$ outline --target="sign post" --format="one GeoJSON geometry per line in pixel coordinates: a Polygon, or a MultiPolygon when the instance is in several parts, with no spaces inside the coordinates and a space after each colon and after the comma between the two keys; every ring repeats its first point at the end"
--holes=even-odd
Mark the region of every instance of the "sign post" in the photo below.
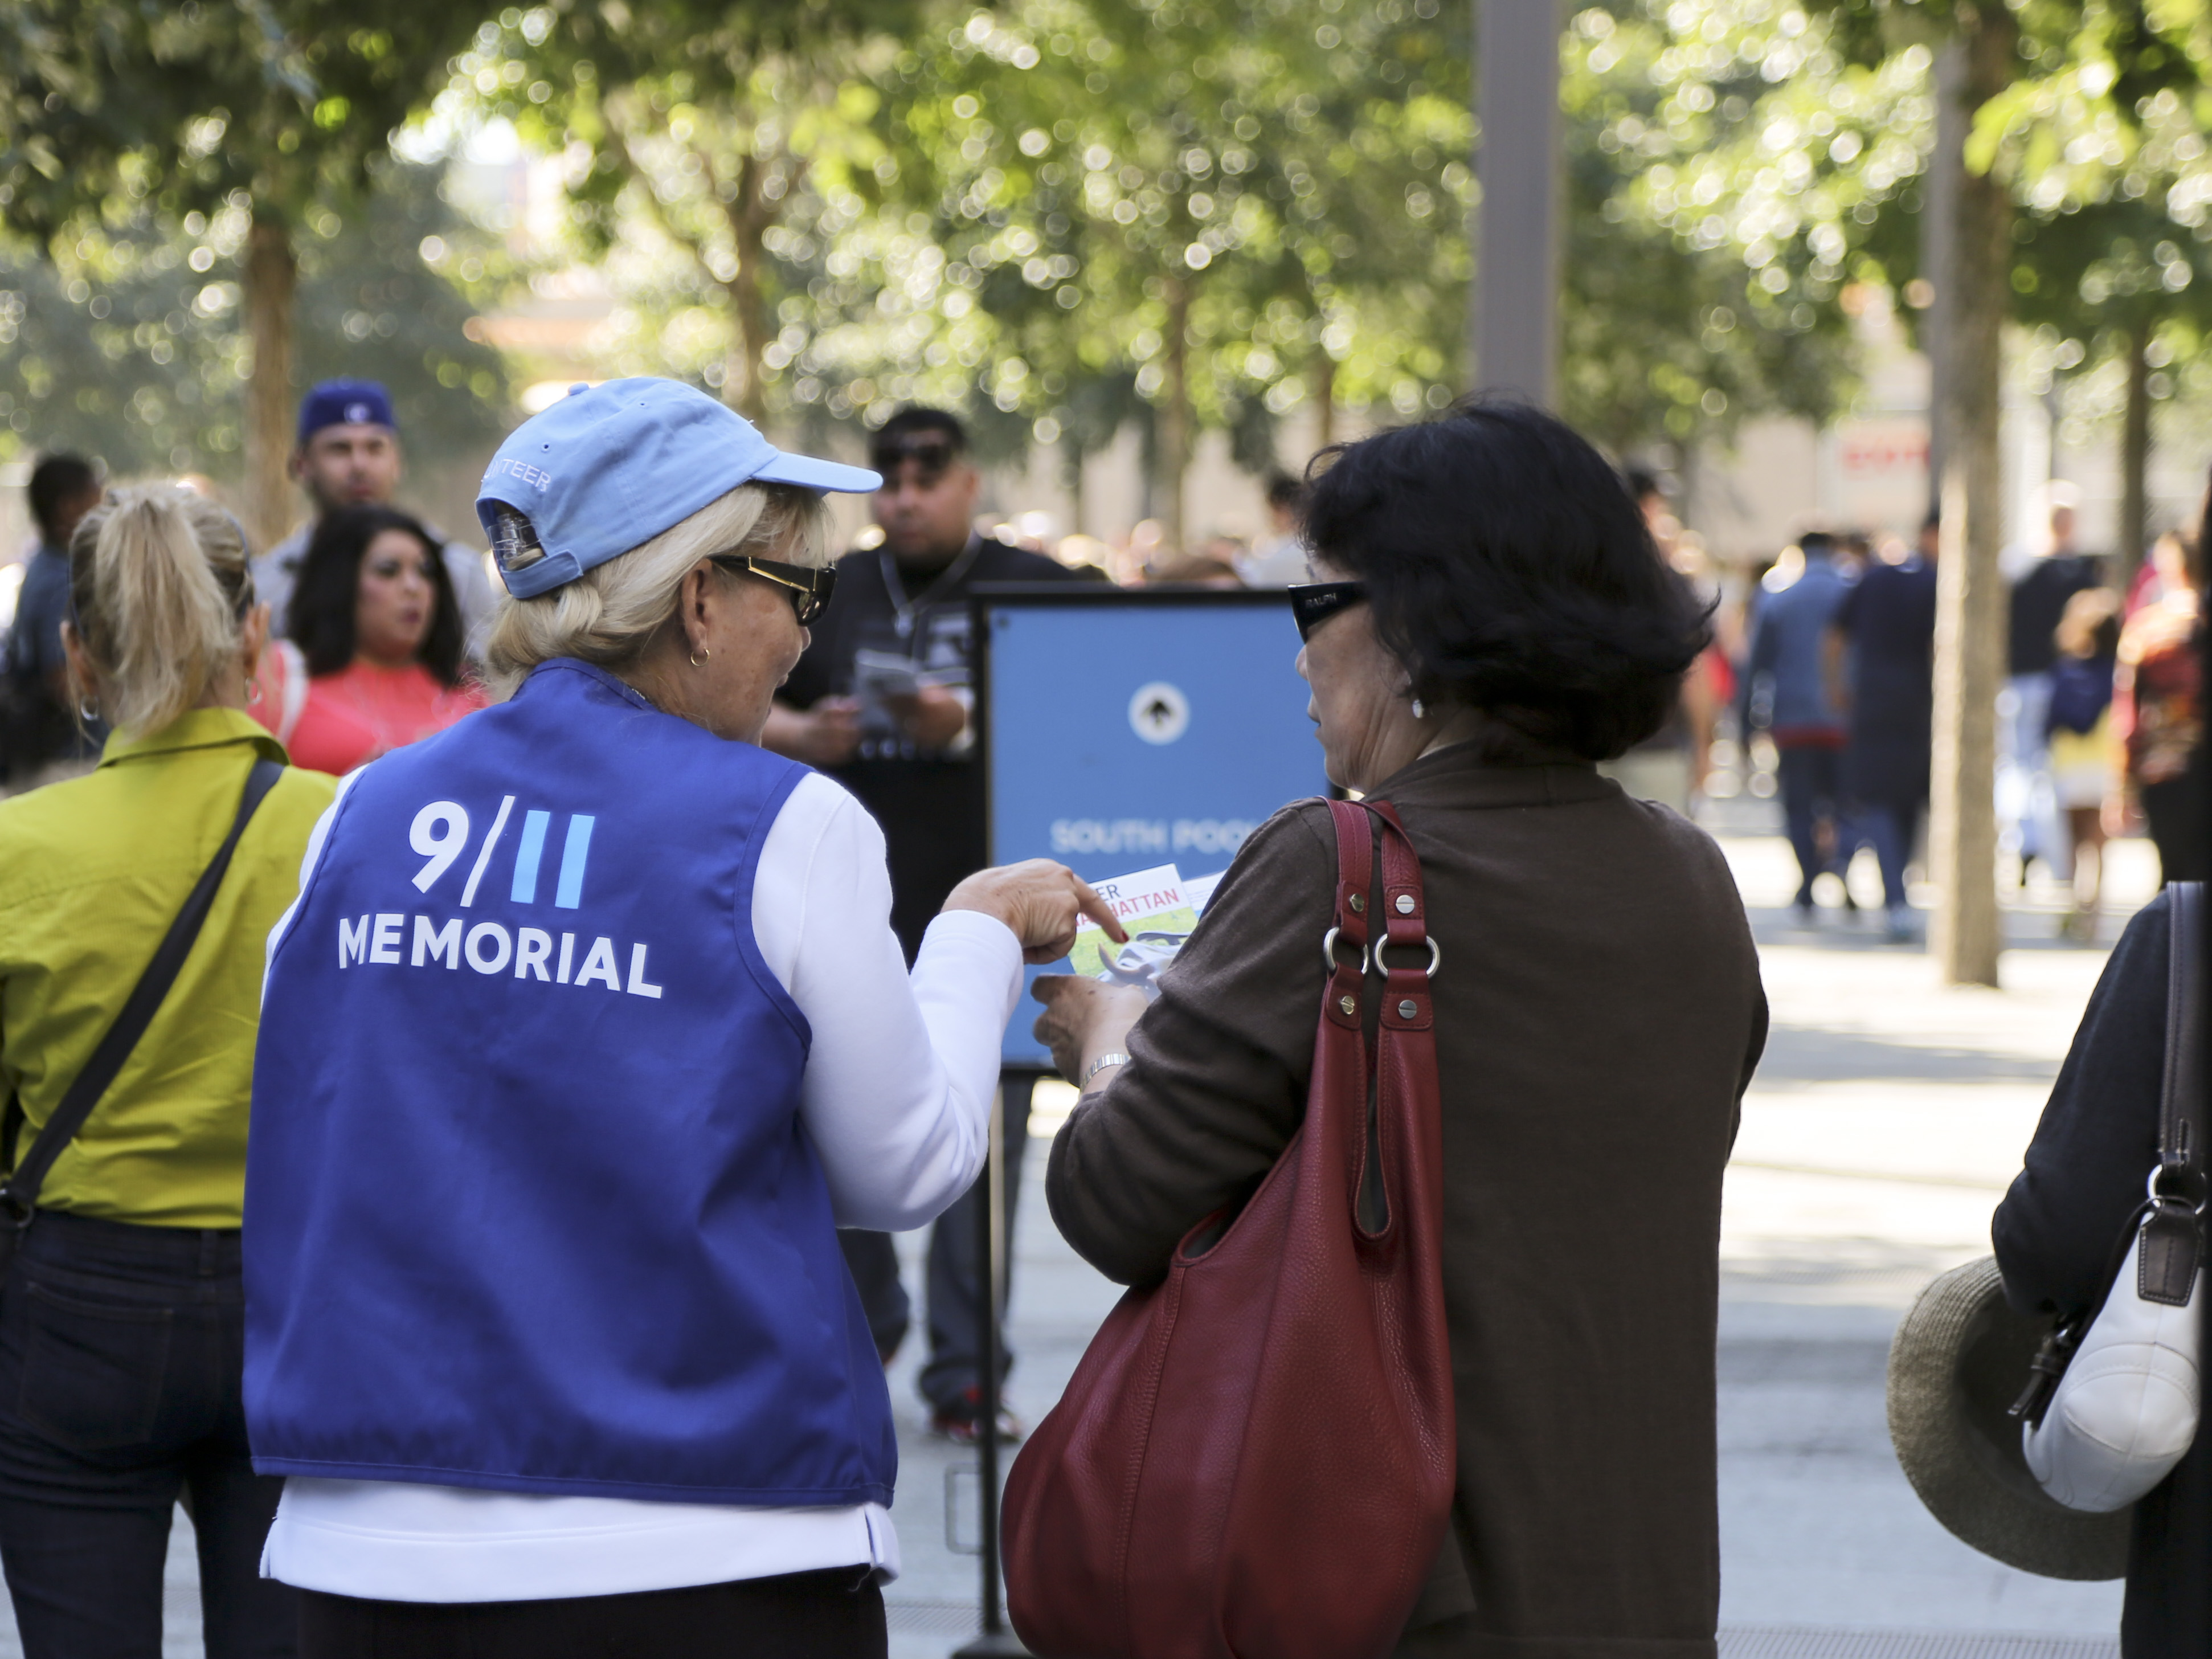
{"type": "MultiPolygon", "coordinates": [[[[975,589],[976,720],[985,782],[991,863],[1051,857],[1093,881],[1171,861],[1191,880],[1220,873],[1247,836],[1285,803],[1328,792],[1319,747],[1305,714],[1309,692],[1294,669],[1298,635],[1279,592],[983,585],[975,589]]],[[[988,1295],[979,1444],[981,1495],[981,1633],[960,1659],[1026,1652],[1006,1626],[1000,1597],[999,1318],[1006,1300],[1006,1218],[1012,1207],[999,1119],[994,1115],[983,1224],[988,1295]]],[[[1051,1058],[1030,1034],[1037,1009],[1025,997],[1001,1044],[1005,1111],[1025,1110],[1036,1079],[1052,1073],[1051,1058]]]]}

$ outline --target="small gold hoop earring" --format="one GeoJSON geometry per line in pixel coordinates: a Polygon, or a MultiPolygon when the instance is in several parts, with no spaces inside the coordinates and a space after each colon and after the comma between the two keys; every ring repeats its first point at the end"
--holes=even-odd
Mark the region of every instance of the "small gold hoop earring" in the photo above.
{"type": "Polygon", "coordinates": [[[702,666],[705,661],[711,657],[711,649],[702,652],[696,652],[690,654],[690,665],[696,668],[702,666]]]}

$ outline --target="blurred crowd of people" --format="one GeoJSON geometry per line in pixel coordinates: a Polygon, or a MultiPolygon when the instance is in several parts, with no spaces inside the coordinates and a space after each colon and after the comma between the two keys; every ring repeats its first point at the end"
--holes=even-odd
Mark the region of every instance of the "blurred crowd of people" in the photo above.
{"type": "MultiPolygon", "coordinates": [[[[487,699],[475,672],[495,605],[496,585],[487,554],[403,507],[403,443],[388,392],[376,383],[341,379],[315,386],[301,402],[290,470],[307,510],[289,534],[251,561],[257,598],[270,607],[271,644],[256,684],[252,711],[301,765],[341,775],[380,754],[444,727],[487,699]]],[[[981,477],[966,461],[966,434],[951,415],[920,410],[874,434],[870,452],[879,459],[909,428],[945,438],[970,484],[957,492],[960,534],[988,552],[992,574],[967,569],[932,601],[965,600],[967,581],[1079,578],[1135,586],[1164,582],[1279,590],[1306,578],[1299,532],[1304,484],[1279,469],[1264,481],[1266,530],[1254,537],[1218,531],[1186,550],[1172,544],[1161,521],[1146,518],[1114,542],[1060,530],[1048,512],[980,513],[981,477]],[[1050,562],[1007,568],[1000,549],[1050,562]]],[[[27,495],[36,537],[13,589],[0,580],[0,620],[7,641],[0,683],[0,786],[10,793],[88,770],[96,762],[108,727],[70,695],[61,629],[69,608],[69,544],[76,526],[100,501],[105,482],[94,461],[56,452],[33,466],[27,495]]],[[[881,556],[899,541],[896,489],[854,541],[853,552],[881,556]]],[[[932,703],[947,664],[923,662],[922,702],[932,703]]],[[[221,506],[219,488],[191,474],[176,482],[221,506]]]]}
{"type": "MultiPolygon", "coordinates": [[[[2097,936],[2104,847],[2111,837],[2144,832],[2156,846],[2165,880],[2206,875],[2208,823],[2186,773],[2203,726],[2197,603],[2203,580],[2202,535],[2168,531],[2132,569],[2077,546],[2078,491],[2057,481],[2041,490],[2033,533],[2005,550],[2000,564],[2007,588],[2006,679],[1995,707],[2000,866],[2023,887],[2038,863],[2072,896],[2063,932],[2085,942],[2097,936]]],[[[1820,878],[1843,875],[1862,846],[1876,858],[1890,936],[1914,938],[1905,875],[1929,800],[1934,714],[1933,680],[1942,525],[1931,513],[1913,543],[1820,528],[1806,530],[1760,574],[1722,599],[1718,672],[1726,677],[1730,732],[1717,746],[1733,788],[1778,795],[1801,878],[1795,902],[1803,921],[1817,917],[1820,878]]],[[[1840,908],[1857,908],[1847,882],[1835,889],[1840,908]]]]}
{"type": "MultiPolygon", "coordinates": [[[[1691,813],[1704,798],[1778,795],[1802,878],[1795,902],[1803,920],[1858,904],[1843,875],[1862,847],[1875,857],[1891,937],[1916,937],[1905,881],[1929,802],[1939,522],[1932,513],[1912,539],[1810,526],[1765,564],[1723,565],[1679,520],[1656,475],[1632,470],[1626,479],[1664,555],[1714,607],[1715,641],[1686,677],[1679,707],[1662,730],[1605,769],[1635,793],[1691,813]]],[[[967,594],[975,581],[1061,580],[1279,589],[1306,579],[1303,480],[1279,469],[1266,478],[1261,534],[1210,533],[1182,548],[1151,518],[1115,541],[1061,530],[1048,512],[982,513],[982,483],[956,416],[915,409],[871,435],[871,459],[890,480],[845,562],[847,599],[828,619],[769,734],[772,747],[863,779],[862,793],[891,817],[933,825],[921,846],[891,855],[915,872],[902,903],[913,932],[934,912],[951,872],[981,860],[980,811],[896,781],[897,767],[966,763],[967,594]]],[[[2196,872],[2207,830],[2183,779],[2203,721],[2194,638],[2202,572],[2197,535],[2169,531],[2132,567],[2078,546],[2079,492],[2058,481],[2040,491],[2033,532],[2006,550],[2008,661],[1996,718],[2002,867],[2023,885],[2038,863],[2073,894],[2067,933],[2095,937],[2105,842],[2114,836],[2148,833],[2167,874],[2196,872]]],[[[337,775],[447,725],[488,700],[475,672],[496,597],[488,556],[401,508],[402,447],[389,397],[374,383],[339,380],[315,386],[301,403],[291,471],[309,509],[296,529],[251,564],[272,631],[250,708],[300,764],[337,775]]],[[[11,792],[89,769],[106,734],[97,712],[71,698],[60,626],[69,609],[68,540],[102,492],[94,465],[57,453],[33,469],[28,497],[39,538],[22,572],[0,682],[0,763],[11,792]]],[[[884,1330],[902,1326],[885,1300],[884,1330]]]]}
{"type": "MultiPolygon", "coordinates": [[[[270,641],[249,692],[249,713],[283,742],[296,764],[336,775],[446,726],[489,700],[474,669],[495,599],[484,554],[431,527],[395,504],[404,472],[396,420],[386,389],[372,382],[335,380],[315,386],[301,402],[290,470],[309,509],[295,530],[249,564],[256,600],[268,606],[270,641]]],[[[91,462],[65,453],[45,457],[32,470],[27,495],[37,538],[17,589],[0,686],[0,763],[11,793],[90,770],[109,732],[99,709],[73,694],[63,627],[72,609],[70,545],[81,523],[101,503],[103,483],[91,462]]],[[[222,508],[218,489],[202,477],[178,480],[185,490],[222,508]]]]}

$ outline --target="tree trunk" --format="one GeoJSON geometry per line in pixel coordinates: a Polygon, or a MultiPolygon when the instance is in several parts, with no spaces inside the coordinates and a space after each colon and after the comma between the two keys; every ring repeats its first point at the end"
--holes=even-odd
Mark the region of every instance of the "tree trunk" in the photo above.
{"type": "Polygon", "coordinates": [[[244,447],[244,517],[257,550],[265,550],[288,532],[294,514],[287,463],[293,446],[292,325],[298,266],[289,226],[258,205],[249,230],[244,283],[247,337],[252,362],[246,387],[244,447]]]}
{"type": "Polygon", "coordinates": [[[757,426],[764,426],[767,412],[762,356],[769,340],[762,276],[765,263],[764,234],[775,217],[775,204],[767,200],[761,189],[766,168],[759,157],[749,156],[739,165],[735,198],[728,204],[727,214],[738,263],[735,275],[722,285],[727,300],[732,324],[732,343],[725,362],[724,400],[757,426]]]}
{"type": "Polygon", "coordinates": [[[2124,592],[2144,556],[2148,538],[2148,465],[2151,447],[2148,350],[2153,332],[2148,322],[2137,322],[2124,331],[2128,362],[2120,465],[2122,489],[2119,507],[2115,580],[2124,592]]]}
{"type": "MultiPolygon", "coordinates": [[[[1940,896],[1929,944],[1947,982],[1996,985],[2002,937],[1995,878],[1996,830],[1994,799],[1996,708],[2003,666],[2006,592],[1998,566],[2002,527],[2000,434],[2002,331],[2008,298],[2011,200],[2000,180],[1966,172],[1962,154],[1947,149],[1933,158],[1936,167],[1955,168],[1956,238],[1952,249],[1955,301],[1948,310],[1938,381],[1945,454],[1935,672],[1935,707],[1929,862],[1940,896]]],[[[1960,8],[1965,61],[1958,94],[1969,114],[2006,88],[2014,73],[2016,27],[2002,0],[1978,0],[1972,9],[1960,8]]]]}
{"type": "Polygon", "coordinates": [[[1191,298],[1188,285],[1181,277],[1170,277],[1167,283],[1166,374],[1165,398],[1158,412],[1158,467],[1164,501],[1161,514],[1164,548],[1178,555],[1185,550],[1184,482],[1190,462],[1193,438],[1187,338],[1191,298]]]}
{"type": "Polygon", "coordinates": [[[1317,358],[1313,374],[1312,398],[1316,411],[1316,450],[1324,448],[1334,442],[1334,388],[1337,363],[1324,350],[1317,358]]]}
{"type": "Polygon", "coordinates": [[[1929,507],[1935,505],[1941,493],[1948,451],[1942,395],[1948,321],[1957,312],[1955,247],[1959,232],[1958,191],[1964,170],[1960,161],[1969,131],[1971,110],[1965,101],[1966,45],[1955,38],[1939,50],[1935,64],[1936,111],[1935,157],[1923,184],[1923,209],[1921,216],[1922,276],[1933,290],[1931,301],[1921,313],[1917,335],[1931,369],[1927,473],[1929,507]]]}

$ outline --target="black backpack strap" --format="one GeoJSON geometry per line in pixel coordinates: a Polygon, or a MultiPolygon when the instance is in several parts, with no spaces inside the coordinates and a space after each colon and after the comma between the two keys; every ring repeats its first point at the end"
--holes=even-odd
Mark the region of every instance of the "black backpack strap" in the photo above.
{"type": "MultiPolygon", "coordinates": [[[[39,1133],[29,1156],[0,1186],[0,1207],[18,1231],[28,1225],[42,1185],[55,1161],[80,1131],[91,1112],[114,1080],[155,1015],[193,947],[246,826],[285,769],[279,763],[262,757],[252,765],[230,832],[201,876],[110,1027],[39,1133]]],[[[10,1129],[15,1127],[15,1103],[10,1100],[10,1129]]]]}

